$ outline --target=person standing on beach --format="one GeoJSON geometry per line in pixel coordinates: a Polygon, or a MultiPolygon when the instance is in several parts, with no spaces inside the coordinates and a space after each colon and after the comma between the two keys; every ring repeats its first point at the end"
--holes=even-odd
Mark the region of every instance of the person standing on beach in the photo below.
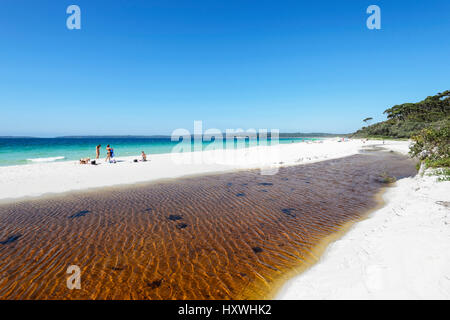
{"type": "Polygon", "coordinates": [[[107,156],[105,162],[107,162],[111,160],[112,149],[109,144],[108,144],[106,148],[107,156]]]}
{"type": "Polygon", "coordinates": [[[101,144],[97,145],[96,150],[96,159],[99,159],[100,155],[100,151],[101,145],[99,145],[101,144]]]}

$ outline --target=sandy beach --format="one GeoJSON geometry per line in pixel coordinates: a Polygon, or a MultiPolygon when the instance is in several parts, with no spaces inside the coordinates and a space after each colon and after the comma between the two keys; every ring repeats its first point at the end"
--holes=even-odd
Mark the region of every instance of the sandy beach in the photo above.
{"type": "Polygon", "coordinates": [[[383,195],[385,206],[369,215],[368,219],[355,224],[341,239],[331,244],[317,264],[304,273],[289,281],[279,292],[277,299],[450,299],[450,182],[438,182],[436,176],[431,176],[426,172],[413,177],[400,180],[383,195]]]}
{"type": "MultiPolygon", "coordinates": [[[[371,213],[369,218],[357,223],[340,239],[328,246],[325,253],[310,269],[290,280],[282,287],[276,298],[281,299],[345,299],[349,298],[364,299],[448,299],[450,295],[450,257],[449,182],[436,182],[436,177],[425,174],[399,180],[384,193],[385,206],[379,210],[371,213]]],[[[73,161],[4,167],[0,167],[0,199],[5,203],[17,201],[21,198],[28,197],[39,199],[40,195],[88,189],[122,185],[223,172],[231,172],[259,168],[263,170],[306,164],[356,155],[364,149],[379,147],[404,154],[408,152],[409,141],[369,141],[355,140],[340,142],[335,139],[327,139],[319,143],[297,143],[229,151],[224,154],[217,151],[206,151],[196,154],[192,153],[181,156],[170,154],[150,155],[150,162],[132,162],[137,157],[119,158],[116,164],[81,165],[73,161]]]]}
{"type": "MultiPolygon", "coordinates": [[[[279,288],[297,272],[304,270],[318,261],[324,247],[345,230],[347,225],[360,220],[379,205],[378,194],[387,185],[378,179],[383,171],[399,178],[416,175],[415,163],[406,157],[395,153],[375,151],[370,147],[359,154],[301,165],[281,166],[275,175],[262,175],[260,170],[240,170],[129,185],[121,185],[16,200],[0,205],[0,273],[7,275],[0,284],[0,298],[11,299],[271,299],[279,288]],[[65,271],[68,265],[78,265],[83,273],[82,290],[67,290],[65,271]]],[[[353,145],[331,141],[328,145],[340,147],[353,145]]],[[[311,149],[323,148],[323,144],[310,144],[311,149]]],[[[108,165],[111,171],[118,167],[108,165]]]]}
{"type": "MultiPolygon", "coordinates": [[[[89,165],[81,165],[74,161],[69,161],[49,163],[38,163],[26,165],[0,167],[0,200],[9,198],[34,197],[49,193],[59,193],[74,190],[83,190],[94,188],[151,181],[218,172],[228,172],[237,170],[261,168],[269,171],[281,166],[297,165],[344,157],[357,154],[362,147],[382,145],[382,141],[372,141],[364,143],[360,140],[353,140],[345,142],[337,142],[337,139],[326,139],[321,143],[304,143],[282,144],[275,146],[262,146],[224,151],[218,150],[179,154],[163,154],[149,155],[149,161],[136,163],[132,161],[140,157],[118,157],[115,164],[104,163],[104,159],[100,159],[97,166],[89,165]]],[[[386,142],[384,147],[396,151],[404,151],[408,149],[408,142],[386,142]]]]}

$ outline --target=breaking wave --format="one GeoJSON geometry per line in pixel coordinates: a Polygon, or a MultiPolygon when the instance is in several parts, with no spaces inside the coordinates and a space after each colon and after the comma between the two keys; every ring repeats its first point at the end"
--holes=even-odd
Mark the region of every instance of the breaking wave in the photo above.
{"type": "Polygon", "coordinates": [[[65,157],[63,156],[58,156],[60,157],[55,157],[41,158],[27,159],[27,161],[34,162],[53,162],[59,160],[65,159],[65,157]]]}

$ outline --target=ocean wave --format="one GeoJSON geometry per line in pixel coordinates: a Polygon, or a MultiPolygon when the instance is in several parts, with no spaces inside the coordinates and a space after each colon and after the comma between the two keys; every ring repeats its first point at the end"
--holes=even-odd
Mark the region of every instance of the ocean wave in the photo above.
{"type": "Polygon", "coordinates": [[[27,161],[36,162],[51,162],[64,159],[66,158],[63,156],[58,156],[60,157],[55,157],[41,158],[27,159],[27,161]]]}

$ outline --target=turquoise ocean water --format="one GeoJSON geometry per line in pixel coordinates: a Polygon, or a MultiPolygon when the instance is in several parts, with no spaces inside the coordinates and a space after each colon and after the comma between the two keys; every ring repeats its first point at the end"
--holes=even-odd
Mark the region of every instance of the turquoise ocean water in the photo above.
{"type": "MultiPolygon", "coordinates": [[[[0,166],[20,165],[47,162],[78,160],[86,157],[95,158],[95,149],[98,144],[102,144],[101,151],[101,159],[106,156],[105,146],[109,144],[113,147],[116,157],[137,156],[143,151],[150,155],[153,154],[170,153],[179,142],[172,142],[170,138],[134,137],[84,137],[82,138],[0,138],[0,166]]],[[[299,143],[309,140],[317,140],[313,138],[279,138],[279,144],[292,143],[299,143]]],[[[227,145],[227,147],[240,148],[250,145],[248,140],[242,139],[242,141],[236,142],[234,146],[227,145]]],[[[203,149],[208,146],[211,142],[202,142],[203,149]]],[[[251,141],[251,145],[259,145],[259,141],[251,141]]],[[[269,138],[268,144],[272,143],[269,138]]]]}

